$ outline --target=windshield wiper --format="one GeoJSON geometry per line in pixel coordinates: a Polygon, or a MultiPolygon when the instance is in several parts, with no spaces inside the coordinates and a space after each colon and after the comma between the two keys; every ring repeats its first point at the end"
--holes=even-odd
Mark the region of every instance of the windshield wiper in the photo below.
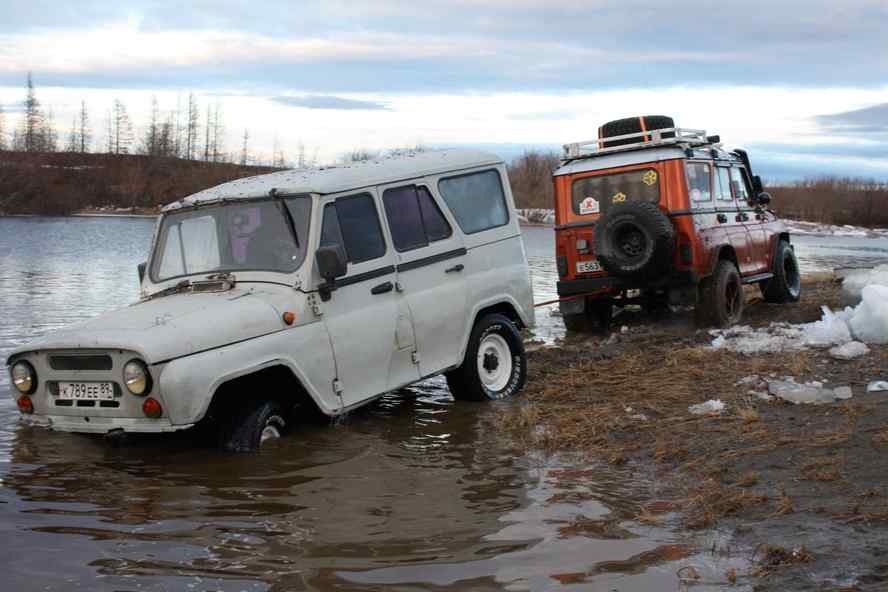
{"type": "Polygon", "coordinates": [[[191,289],[192,285],[189,280],[182,280],[176,284],[147,296],[146,300],[162,297],[179,293],[191,289]]]}

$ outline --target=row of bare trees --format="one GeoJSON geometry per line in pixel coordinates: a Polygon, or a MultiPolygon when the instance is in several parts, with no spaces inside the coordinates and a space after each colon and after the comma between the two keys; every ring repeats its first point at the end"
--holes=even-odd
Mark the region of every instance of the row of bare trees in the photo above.
{"type": "MultiPolygon", "coordinates": [[[[54,123],[52,110],[45,110],[38,98],[32,74],[28,72],[23,112],[16,126],[8,123],[8,118],[0,103],[0,151],[10,150],[24,152],[57,152],[62,151],[74,153],[140,154],[155,157],[237,163],[243,165],[268,165],[282,167],[290,165],[277,140],[271,162],[262,163],[250,152],[249,131],[245,129],[240,149],[229,153],[226,149],[226,129],[220,104],[207,104],[202,120],[201,107],[194,93],[189,93],[184,107],[178,100],[175,109],[162,111],[156,97],[152,96],[148,124],[138,133],[125,105],[120,99],[114,99],[111,109],[106,112],[103,136],[97,135],[94,121],[86,102],[82,100],[62,147],[54,123]]],[[[305,158],[305,149],[301,146],[298,161],[301,166],[309,166],[311,159],[305,158]]]]}

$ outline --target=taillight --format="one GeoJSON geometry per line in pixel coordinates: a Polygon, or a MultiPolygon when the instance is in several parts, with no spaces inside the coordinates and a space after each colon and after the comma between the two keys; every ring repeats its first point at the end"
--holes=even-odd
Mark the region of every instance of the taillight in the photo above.
{"type": "Polygon", "coordinates": [[[33,403],[30,397],[26,395],[22,395],[17,400],[17,406],[19,410],[23,413],[28,414],[32,414],[34,411],[33,403]]]}
{"type": "Polygon", "coordinates": [[[156,399],[149,397],[143,402],[142,409],[145,416],[151,418],[157,418],[161,417],[163,411],[160,403],[156,399]]]}

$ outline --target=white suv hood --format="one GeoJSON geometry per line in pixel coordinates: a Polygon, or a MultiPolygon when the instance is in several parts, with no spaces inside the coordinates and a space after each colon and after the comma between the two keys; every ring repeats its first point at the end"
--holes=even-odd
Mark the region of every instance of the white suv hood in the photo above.
{"type": "Polygon", "coordinates": [[[25,352],[50,349],[120,349],[138,352],[151,364],[218,347],[282,330],[285,326],[275,308],[259,295],[243,289],[234,289],[226,292],[197,294],[187,293],[156,298],[104,314],[85,322],[48,334],[14,350],[9,357],[25,352]]]}

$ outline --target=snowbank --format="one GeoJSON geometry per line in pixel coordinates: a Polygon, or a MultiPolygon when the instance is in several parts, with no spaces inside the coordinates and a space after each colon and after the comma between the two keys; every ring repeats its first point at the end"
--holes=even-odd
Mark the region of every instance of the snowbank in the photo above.
{"type": "Polygon", "coordinates": [[[842,284],[843,294],[853,302],[859,302],[864,288],[869,285],[875,285],[888,286],[888,264],[883,264],[871,269],[851,270],[844,273],[842,284]]]}
{"type": "Polygon", "coordinates": [[[888,229],[871,229],[846,225],[833,225],[802,221],[790,220],[784,220],[784,222],[791,233],[803,235],[834,236],[859,237],[871,237],[875,238],[888,236],[888,229]]]}
{"type": "Polygon", "coordinates": [[[851,387],[845,386],[834,388],[824,387],[822,383],[815,381],[808,383],[796,383],[793,379],[787,380],[768,381],[768,389],[770,394],[793,404],[826,404],[839,400],[850,399],[852,395],[851,387]]]}
{"type": "Polygon", "coordinates": [[[863,288],[861,302],[855,307],[848,307],[841,311],[834,312],[824,306],[821,320],[805,324],[773,323],[766,328],[756,329],[746,326],[735,327],[723,330],[713,330],[709,333],[714,337],[711,346],[717,349],[725,348],[739,353],[750,354],[793,352],[815,347],[846,346],[836,349],[837,357],[844,355],[865,355],[864,344],[888,344],[888,286],[869,285],[863,288]],[[859,345],[851,345],[853,341],[863,342],[859,345]]]}

